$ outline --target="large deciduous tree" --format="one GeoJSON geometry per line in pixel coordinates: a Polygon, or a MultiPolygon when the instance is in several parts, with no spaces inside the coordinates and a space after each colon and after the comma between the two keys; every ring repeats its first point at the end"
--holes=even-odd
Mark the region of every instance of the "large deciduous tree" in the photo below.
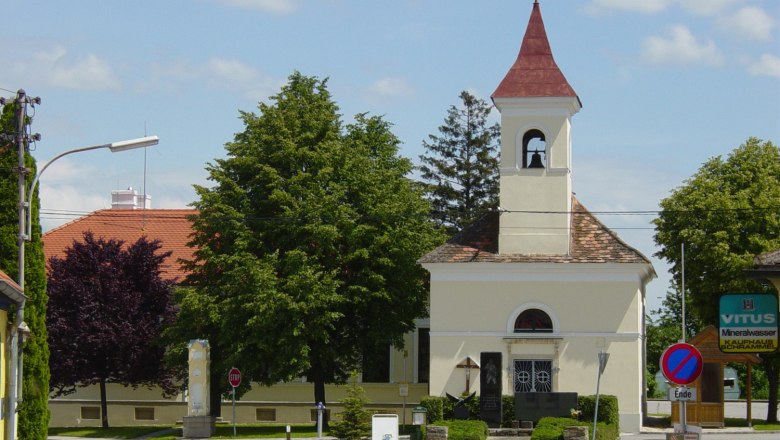
{"type": "MultiPolygon", "coordinates": [[[[24,320],[31,332],[31,337],[25,344],[23,350],[23,368],[22,401],[18,408],[18,438],[24,440],[46,440],[50,414],[48,408],[49,370],[49,352],[45,319],[47,306],[45,260],[41,239],[41,231],[38,214],[40,205],[37,190],[32,198],[31,211],[31,237],[25,244],[25,272],[24,292],[27,298],[24,309],[24,320]]],[[[7,136],[0,136],[0,269],[18,281],[18,167],[18,143],[12,139],[17,136],[18,122],[16,109],[18,104],[14,102],[4,105],[0,122],[0,133],[7,136]]],[[[25,156],[25,167],[27,171],[26,184],[28,189],[34,175],[37,164],[27,150],[25,156]]]]}
{"type": "Polygon", "coordinates": [[[142,238],[125,248],[122,240],[95,238],[91,232],[85,232],[82,243],[75,241],[65,252],[65,258],[53,257],[49,263],[49,309],[47,317],[51,355],[51,385],[55,395],[67,394],[75,391],[77,387],[96,384],[100,385],[102,426],[108,427],[106,383],[116,383],[134,387],[158,385],[166,392],[175,391],[172,372],[163,362],[165,348],[159,341],[164,328],[172,323],[176,314],[170,282],[160,277],[162,264],[171,252],[158,253],[162,243],[142,238]]]}
{"type": "Polygon", "coordinates": [[[200,213],[193,219],[195,258],[185,266],[191,273],[179,297],[182,317],[168,335],[180,342],[170,355],[185,361],[184,341],[195,338],[209,339],[212,357],[212,414],[219,414],[219,397],[228,389],[226,373],[231,366],[239,366],[244,377],[239,394],[253,381],[268,385],[306,375],[314,384],[314,402],[325,402],[325,383],[343,383],[377,344],[403,346],[403,334],[414,329],[414,319],[426,316],[426,275],[416,260],[439,243],[439,236],[428,218],[430,207],[413,181],[406,178],[413,168],[409,160],[397,156],[399,141],[382,118],[358,114],[354,123],[344,126],[325,81],[295,72],[269,104],[260,103],[259,114],[240,113],[246,128],[226,145],[227,157],[207,166],[214,187],[195,187],[200,198],[194,205],[200,213]]]}
{"type": "Polygon", "coordinates": [[[460,107],[454,105],[449,108],[443,125],[438,128],[439,135],[429,135],[429,141],[422,141],[426,154],[420,156],[420,165],[421,176],[426,185],[427,196],[432,203],[434,219],[451,233],[457,232],[489,210],[496,207],[498,200],[498,181],[500,128],[498,123],[490,124],[488,120],[492,107],[483,100],[464,90],[459,96],[462,102],[460,107]]]}
{"type": "MultiPolygon", "coordinates": [[[[718,323],[718,307],[720,294],[733,293],[769,292],[772,288],[747,277],[744,271],[752,267],[754,255],[780,248],[780,149],[770,142],[749,137],[746,143],[732,151],[725,160],[719,156],[709,160],[690,178],[661,203],[662,212],[655,222],[656,230],[655,240],[661,250],[656,254],[672,264],[671,272],[676,283],[680,285],[682,278],[682,245],[685,244],[685,279],[686,295],[690,297],[691,313],[705,325],[718,323]]],[[[777,354],[763,355],[763,367],[767,373],[770,391],[767,421],[776,422],[780,358],[777,354]]]]}

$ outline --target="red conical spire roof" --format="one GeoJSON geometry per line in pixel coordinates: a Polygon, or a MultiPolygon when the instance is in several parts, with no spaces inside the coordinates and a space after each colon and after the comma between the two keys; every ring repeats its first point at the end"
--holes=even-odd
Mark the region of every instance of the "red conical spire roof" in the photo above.
{"type": "Polygon", "coordinates": [[[491,98],[540,97],[574,97],[579,100],[576,93],[570,85],[554,61],[546,33],[540,10],[539,4],[535,2],[517,59],[493,94],[491,98]]]}

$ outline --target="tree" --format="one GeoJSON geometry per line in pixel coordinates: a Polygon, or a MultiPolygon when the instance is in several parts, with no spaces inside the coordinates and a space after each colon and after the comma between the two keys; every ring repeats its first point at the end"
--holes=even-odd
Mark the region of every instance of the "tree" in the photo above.
{"type": "Polygon", "coordinates": [[[351,440],[360,440],[371,435],[371,430],[372,412],[364,408],[368,402],[363,389],[356,382],[356,378],[353,378],[353,382],[346,387],[347,396],[339,401],[343,404],[343,410],[340,414],[340,421],[332,423],[330,427],[330,435],[334,436],[340,439],[351,440]]]}
{"type": "Polygon", "coordinates": [[[180,290],[181,318],[168,335],[179,342],[170,353],[181,362],[186,359],[184,341],[194,338],[209,339],[212,357],[212,414],[219,414],[219,397],[227,391],[226,372],[232,366],[239,366],[247,379],[237,391],[244,392],[252,381],[268,385],[306,375],[314,384],[314,402],[325,402],[325,383],[343,383],[378,339],[402,348],[404,334],[414,329],[414,319],[426,316],[426,275],[415,261],[441,241],[428,217],[430,207],[415,184],[406,177],[413,170],[410,161],[397,156],[399,142],[383,119],[360,114],[345,128],[327,87],[327,82],[295,72],[270,104],[260,103],[260,114],[240,113],[246,128],[226,145],[227,157],[207,166],[214,187],[195,187],[200,199],[193,204],[200,213],[193,219],[195,258],[184,265],[191,273],[186,280],[188,288],[180,290]]]}
{"type": "Polygon", "coordinates": [[[49,297],[49,312],[47,318],[51,355],[51,386],[56,396],[74,392],[76,387],[96,384],[100,385],[102,426],[108,428],[106,383],[117,383],[132,387],[157,385],[167,392],[175,391],[172,372],[162,362],[165,349],[160,340],[162,330],[173,322],[176,313],[171,290],[171,282],[160,278],[162,264],[171,252],[157,253],[161,247],[160,241],[148,241],[144,236],[124,250],[122,240],[95,238],[91,232],[85,232],[82,242],[74,242],[65,252],[65,258],[51,257],[48,289],[49,297]]]}
{"type": "MultiPolygon", "coordinates": [[[[32,198],[31,211],[31,236],[25,245],[25,272],[24,292],[27,298],[24,309],[24,321],[31,331],[31,339],[26,342],[23,349],[23,358],[22,401],[18,408],[18,438],[25,440],[46,440],[49,420],[48,400],[49,378],[49,353],[45,320],[47,303],[45,265],[38,214],[40,205],[37,190],[32,198]]],[[[0,268],[14,279],[18,279],[18,173],[18,151],[16,142],[0,137],[0,268]]],[[[16,137],[18,124],[16,108],[18,104],[14,102],[4,105],[0,122],[0,134],[16,137]]],[[[35,174],[36,166],[35,161],[28,150],[25,154],[25,167],[28,171],[26,183],[28,189],[35,174]]]]}
{"type": "Polygon", "coordinates": [[[489,125],[488,120],[491,110],[491,105],[463,90],[459,96],[462,102],[462,107],[450,106],[443,125],[438,128],[440,135],[429,135],[429,142],[422,141],[427,154],[420,156],[421,164],[420,168],[422,180],[427,184],[427,195],[433,206],[433,216],[440,226],[444,226],[451,233],[456,232],[481,216],[484,212],[497,206],[498,200],[498,182],[500,126],[496,123],[489,125]]]}
{"type": "MultiPolygon", "coordinates": [[[[690,178],[661,203],[662,212],[656,222],[655,242],[662,248],[656,255],[672,263],[671,272],[676,284],[682,281],[682,245],[685,244],[685,278],[686,294],[691,300],[691,314],[703,324],[718,324],[718,296],[728,293],[769,292],[772,288],[747,277],[744,271],[752,267],[753,257],[763,252],[780,248],[780,150],[770,142],[752,138],[730,153],[726,161],[719,156],[709,160],[690,178]]],[[[769,403],[768,422],[776,422],[778,387],[780,376],[780,355],[761,355],[764,360],[762,364],[769,381],[769,403]]]]}

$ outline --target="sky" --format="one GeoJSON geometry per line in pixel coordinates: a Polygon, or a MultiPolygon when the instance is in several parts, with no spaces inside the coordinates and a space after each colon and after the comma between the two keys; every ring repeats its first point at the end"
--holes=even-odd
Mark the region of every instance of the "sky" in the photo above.
{"type": "MultiPolygon", "coordinates": [[[[292,72],[328,79],[328,86],[346,121],[363,112],[384,116],[403,143],[399,154],[418,162],[424,140],[436,131],[463,89],[487,101],[516,58],[534,0],[137,0],[133,1],[99,0],[61,1],[29,0],[4,4],[0,39],[0,96],[12,97],[19,88],[42,100],[32,111],[32,131],[43,136],[31,149],[40,165],[66,150],[152,135],[161,137],[157,147],[114,154],[104,149],[67,156],[56,161],[40,178],[42,224],[45,231],[95,210],[111,207],[111,191],[131,187],[151,195],[153,208],[183,208],[195,200],[194,184],[208,186],[206,164],[225,156],[224,145],[243,129],[240,111],[257,112],[257,105],[277,93],[292,72]]],[[[658,204],[713,156],[726,156],[753,135],[780,145],[780,0],[540,0],[541,11],[555,60],[584,105],[572,120],[573,186],[579,200],[625,241],[650,258],[659,277],[647,289],[648,306],[655,310],[669,289],[668,265],[653,256],[658,250],[653,241],[652,214],[636,214],[660,209],[658,204]]]]}

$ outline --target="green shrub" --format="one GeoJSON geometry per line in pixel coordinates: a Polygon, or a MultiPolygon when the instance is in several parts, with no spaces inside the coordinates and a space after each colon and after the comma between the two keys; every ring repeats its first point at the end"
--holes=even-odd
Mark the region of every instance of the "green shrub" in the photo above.
{"type": "MultiPolygon", "coordinates": [[[[617,397],[612,395],[600,395],[599,400],[599,408],[598,421],[603,422],[609,425],[614,425],[617,430],[619,430],[619,410],[617,397]]],[[[593,394],[588,396],[578,396],[578,408],[582,411],[581,420],[592,421],[594,417],[595,399],[593,394]]]]}
{"type": "Polygon", "coordinates": [[[428,423],[432,424],[439,421],[444,420],[444,403],[446,399],[442,397],[434,396],[425,396],[420,400],[420,405],[426,409],[427,413],[426,418],[427,416],[428,423]]]}
{"type": "Polygon", "coordinates": [[[508,395],[504,395],[502,398],[502,421],[501,426],[507,428],[511,428],[513,419],[515,421],[514,404],[514,396],[508,395]]]}
{"type": "MultiPolygon", "coordinates": [[[[584,420],[577,420],[569,418],[560,418],[547,417],[540,419],[533,432],[531,440],[558,440],[563,438],[564,428],[568,426],[584,426],[588,428],[589,432],[592,430],[592,424],[584,420]]],[[[597,425],[596,440],[615,440],[619,439],[619,432],[616,426],[599,422],[597,425]]]]}
{"type": "Polygon", "coordinates": [[[486,440],[489,432],[487,424],[485,422],[477,420],[443,420],[436,423],[434,425],[448,427],[448,440],[486,440]]]}

